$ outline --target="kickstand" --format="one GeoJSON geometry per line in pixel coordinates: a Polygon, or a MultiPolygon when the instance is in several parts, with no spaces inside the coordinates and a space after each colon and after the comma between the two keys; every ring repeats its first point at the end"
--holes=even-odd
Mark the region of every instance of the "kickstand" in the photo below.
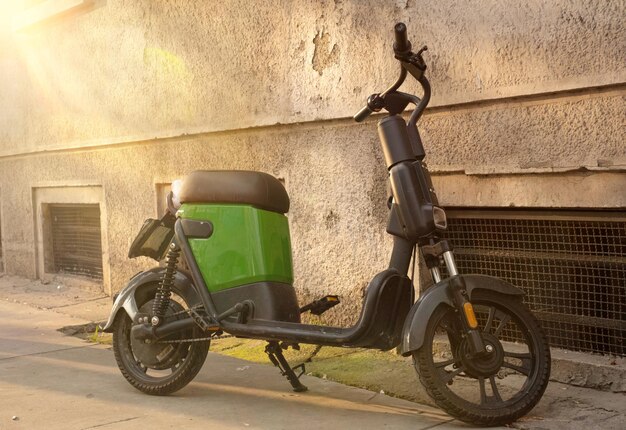
{"type": "Polygon", "coordinates": [[[286,377],[292,386],[294,392],[303,392],[309,389],[299,381],[299,377],[305,372],[303,364],[295,367],[296,369],[300,368],[301,370],[300,375],[295,375],[294,370],[289,365],[282,352],[280,345],[275,341],[270,341],[264,350],[272,363],[280,370],[282,375],[286,377]]]}

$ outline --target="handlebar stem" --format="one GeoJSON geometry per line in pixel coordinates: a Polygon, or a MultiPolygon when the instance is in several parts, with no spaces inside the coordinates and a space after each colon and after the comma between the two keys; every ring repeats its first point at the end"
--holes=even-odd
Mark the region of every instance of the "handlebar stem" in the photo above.
{"type": "Polygon", "coordinates": [[[410,118],[408,124],[411,125],[416,125],[417,122],[421,117],[425,109],[429,102],[431,95],[431,88],[430,84],[428,80],[424,75],[418,81],[422,87],[424,91],[423,96],[417,105],[410,118]]]}
{"type": "Polygon", "coordinates": [[[395,91],[403,84],[406,79],[407,75],[407,71],[404,67],[400,66],[400,75],[399,77],[393,85],[388,88],[382,93],[379,95],[382,97],[391,92],[395,91]]]}

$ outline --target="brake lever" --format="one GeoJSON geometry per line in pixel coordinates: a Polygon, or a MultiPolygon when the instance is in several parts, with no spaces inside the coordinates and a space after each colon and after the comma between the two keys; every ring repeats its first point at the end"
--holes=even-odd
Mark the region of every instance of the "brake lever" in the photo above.
{"type": "Polygon", "coordinates": [[[403,53],[397,53],[393,56],[403,63],[410,63],[422,68],[426,69],[426,65],[422,55],[428,48],[425,44],[416,54],[410,51],[403,53]]]}
{"type": "Polygon", "coordinates": [[[419,81],[422,78],[427,67],[425,62],[421,54],[429,49],[425,44],[417,53],[409,52],[403,55],[396,54],[395,57],[397,59],[401,62],[403,68],[419,81]]]}

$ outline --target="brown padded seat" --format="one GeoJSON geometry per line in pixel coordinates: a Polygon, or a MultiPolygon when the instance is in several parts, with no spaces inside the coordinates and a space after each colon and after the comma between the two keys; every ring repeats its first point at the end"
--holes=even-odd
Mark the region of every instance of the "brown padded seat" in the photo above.
{"type": "Polygon", "coordinates": [[[180,203],[224,203],[247,204],[263,209],[280,213],[288,213],[290,202],[287,192],[279,180],[266,173],[253,171],[194,171],[184,178],[180,193],[180,203]]]}

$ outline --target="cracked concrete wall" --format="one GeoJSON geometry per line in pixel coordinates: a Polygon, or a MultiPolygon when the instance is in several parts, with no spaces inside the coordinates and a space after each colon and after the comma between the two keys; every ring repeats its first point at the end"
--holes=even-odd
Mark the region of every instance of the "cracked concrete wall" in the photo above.
{"type": "Polygon", "coordinates": [[[397,66],[391,52],[393,22],[406,21],[414,45],[428,44],[428,74],[433,86],[432,108],[424,115],[421,131],[442,203],[449,205],[626,208],[625,65],[624,1],[485,1],[481,2],[351,1],[211,2],[165,2],[109,0],[96,10],[37,29],[0,36],[0,100],[11,100],[0,107],[0,171],[2,242],[6,272],[36,277],[33,187],[89,184],[103,186],[112,291],[120,290],[130,275],[152,264],[147,260],[127,260],[127,249],[144,218],[156,215],[156,184],[166,183],[194,169],[259,169],[284,178],[292,200],[290,217],[297,289],[303,300],[329,292],[344,295],[345,305],[327,315],[330,321],[349,324],[357,317],[361,291],[375,273],[387,266],[391,242],[386,233],[386,176],[373,119],[357,126],[349,118],[372,92],[384,90],[396,78],[397,66]]]}

